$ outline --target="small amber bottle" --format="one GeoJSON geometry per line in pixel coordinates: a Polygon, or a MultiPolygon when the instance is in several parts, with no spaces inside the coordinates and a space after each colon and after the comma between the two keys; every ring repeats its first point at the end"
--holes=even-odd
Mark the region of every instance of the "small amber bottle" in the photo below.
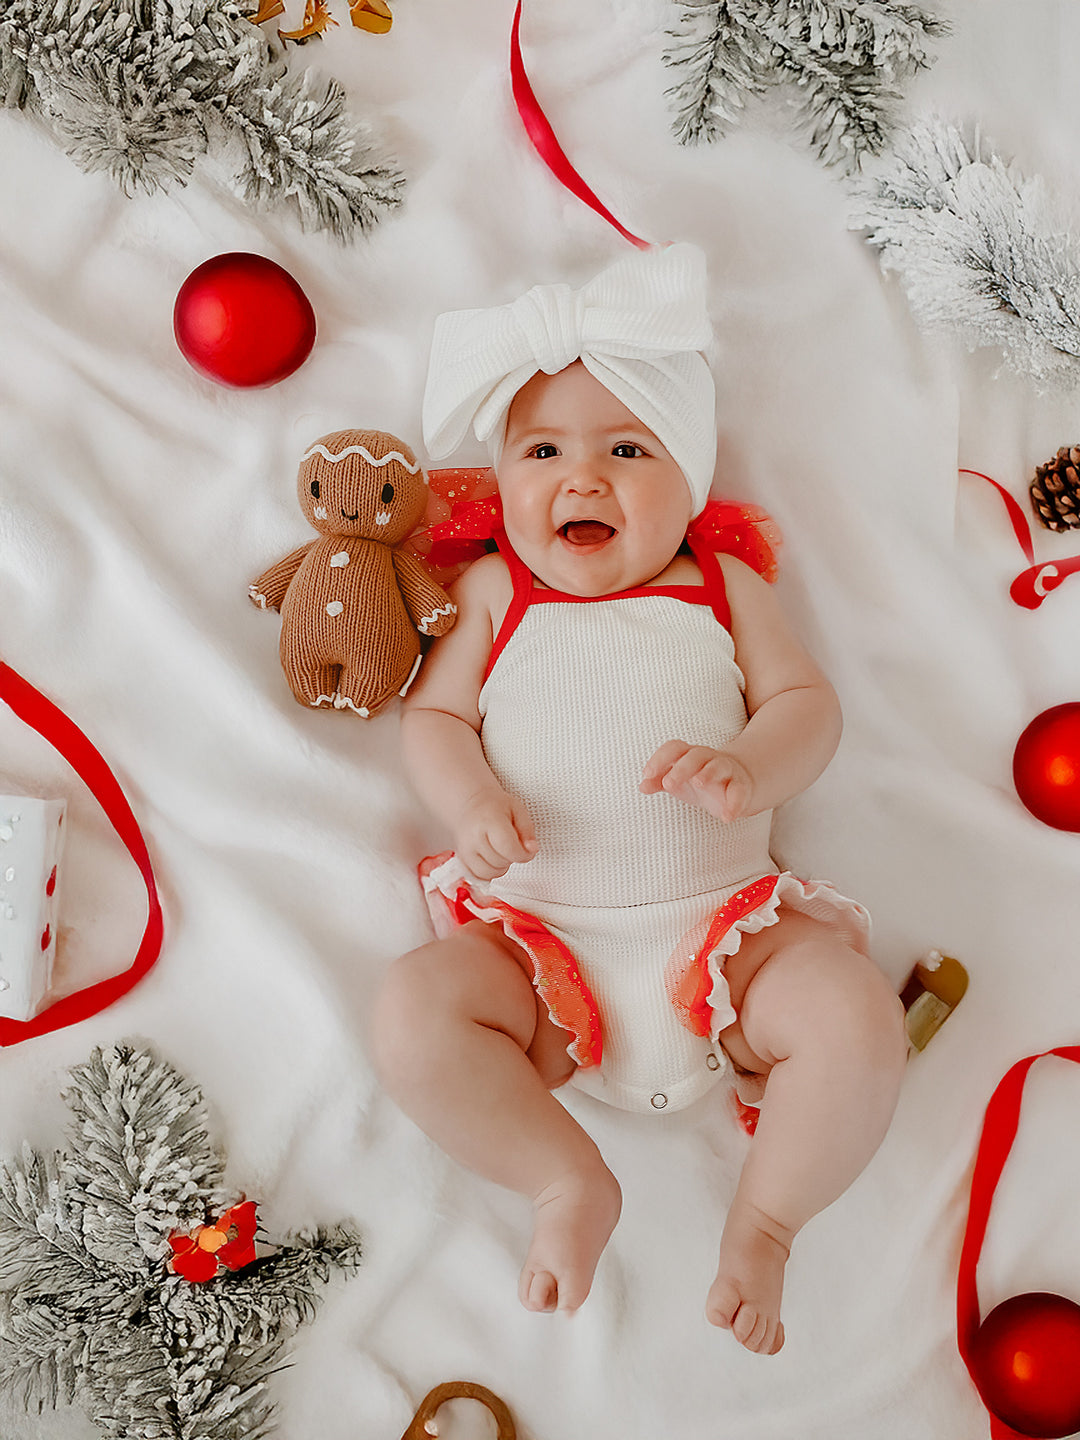
{"type": "Polygon", "coordinates": [[[933,949],[917,964],[900,996],[906,1012],[906,1027],[910,1043],[917,1050],[922,1051],[955,1009],[968,988],[968,974],[959,960],[933,949]]]}

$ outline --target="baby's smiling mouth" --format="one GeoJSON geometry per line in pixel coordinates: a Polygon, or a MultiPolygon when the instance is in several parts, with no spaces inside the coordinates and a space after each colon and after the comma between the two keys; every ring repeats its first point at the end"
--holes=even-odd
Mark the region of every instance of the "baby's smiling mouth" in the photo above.
{"type": "Polygon", "coordinates": [[[570,545],[583,547],[603,544],[617,533],[614,527],[595,519],[570,520],[560,527],[557,533],[570,545]]]}
{"type": "Polygon", "coordinates": [[[352,514],[347,514],[342,507],[340,514],[348,521],[353,522],[357,521],[359,517],[359,513],[358,511],[352,514]]]}

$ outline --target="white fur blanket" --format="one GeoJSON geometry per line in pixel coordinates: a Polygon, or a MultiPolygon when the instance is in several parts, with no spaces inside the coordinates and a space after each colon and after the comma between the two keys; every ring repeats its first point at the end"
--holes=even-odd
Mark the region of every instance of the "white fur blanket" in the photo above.
{"type": "MultiPolygon", "coordinates": [[[[1079,580],[1031,614],[1010,604],[1006,587],[1023,562],[996,498],[957,465],[989,471],[1021,498],[1035,463],[1080,438],[1077,398],[996,373],[995,356],[959,356],[922,338],[859,239],[846,231],[843,194],[817,166],[778,139],[744,135],[688,153],[670,138],[659,55],[669,8],[659,0],[556,0],[527,6],[523,37],[535,89],[579,169],[631,229],[705,247],[718,337],[726,492],[768,507],[785,533],[781,595],[841,694],[847,725],[840,754],[821,781],[777,818],[778,856],[863,900],[875,918],[876,959],[897,985],[930,946],[956,954],[971,972],[968,998],[910,1069],[893,1129],[868,1171],[797,1239],[785,1292],[786,1347],[776,1359],[750,1356],[702,1315],[721,1227],[746,1144],[721,1089],[684,1114],[645,1120],[572,1099],[624,1184],[626,1208],[586,1306],[573,1318],[526,1315],[514,1296],[529,1207],[445,1161],[379,1091],[367,1060],[366,1013],[387,964],[429,934],[413,866],[445,842],[402,778],[394,709],[371,721],[297,706],[279,673],[277,620],[248,604],[248,581],[308,535],[293,494],[298,457],[320,433],[355,424],[390,429],[417,444],[427,341],[441,308],[504,301],[535,281],[581,280],[624,251],[619,236],[558,186],[524,140],[510,98],[506,57],[512,6],[477,0],[401,0],[386,38],[342,27],[290,59],[334,70],[368,111],[411,177],[403,210],[349,247],[247,211],[205,170],[185,191],[134,200],[78,170],[30,118],[0,112],[0,654],[80,722],[115,767],[144,826],[163,887],[169,935],[158,968],[126,1001],[90,1022],[0,1053],[0,1147],[56,1142],[62,1072],[102,1042],[145,1037],[206,1088],[230,1152],[230,1175],[276,1229],[353,1216],[367,1236],[367,1264],[304,1332],[278,1389],[285,1440],[396,1440],[426,1389],[456,1375],[482,1381],[509,1400],[525,1440],[982,1440],[989,1425],[955,1350],[955,1273],[978,1124],[996,1080],[1022,1054],[1080,1040],[1080,838],[1039,825],[1011,790],[1011,749],[1027,721],[1049,705],[1080,699],[1079,580]],[[268,253],[299,278],[319,314],[319,342],[306,365],[273,390],[226,391],[196,376],[172,343],[171,303],[191,268],[228,249],[268,253]]],[[[913,102],[981,120],[989,136],[1080,206],[1074,58],[1080,27],[1066,0],[953,0],[954,33],[913,102]]],[[[1054,1061],[1033,1076],[1019,1145],[996,1206],[981,1277],[984,1309],[1016,1291],[1050,1288],[1080,1299],[1078,1074],[1054,1061]]],[[[139,878],[92,803],[54,754],[0,712],[0,786],[71,797],[63,981],[69,988],[127,964],[141,927],[139,878]]],[[[2,1421],[12,1438],[91,1435],[81,1416],[68,1412],[2,1421]]],[[[1037,531],[1040,557],[1080,548],[1037,531]]]]}

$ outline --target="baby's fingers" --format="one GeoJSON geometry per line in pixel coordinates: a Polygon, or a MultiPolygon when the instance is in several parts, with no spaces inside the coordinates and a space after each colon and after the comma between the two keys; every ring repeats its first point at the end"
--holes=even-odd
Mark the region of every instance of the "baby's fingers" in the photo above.
{"type": "Polygon", "coordinates": [[[519,801],[514,800],[511,806],[511,816],[516,837],[523,853],[516,857],[519,863],[531,858],[539,849],[532,820],[525,806],[519,801]]]}
{"type": "Polygon", "coordinates": [[[685,742],[676,738],[659,747],[645,764],[639,789],[644,793],[654,793],[664,788],[663,780],[673,766],[692,748],[685,742]]]}
{"type": "Polygon", "coordinates": [[[535,838],[531,837],[531,847],[520,834],[513,818],[509,816],[489,827],[482,847],[485,853],[504,862],[504,869],[511,863],[523,863],[532,858],[536,848],[535,838]]]}
{"type": "Polygon", "coordinates": [[[731,822],[748,812],[752,787],[748,774],[740,767],[719,758],[715,763],[706,766],[693,776],[690,785],[696,803],[726,822],[731,822]]]}

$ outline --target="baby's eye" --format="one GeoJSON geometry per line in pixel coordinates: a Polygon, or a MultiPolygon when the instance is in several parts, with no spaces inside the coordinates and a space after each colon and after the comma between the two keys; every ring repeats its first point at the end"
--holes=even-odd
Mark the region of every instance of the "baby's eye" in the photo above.
{"type": "Polygon", "coordinates": [[[381,493],[381,502],[388,505],[393,499],[395,493],[393,485],[388,482],[383,486],[381,493]]]}
{"type": "Polygon", "coordinates": [[[542,443],[533,446],[528,453],[531,458],[546,459],[555,456],[559,453],[556,446],[549,443],[542,443]]]}
{"type": "Polygon", "coordinates": [[[310,491],[313,497],[317,500],[320,496],[320,482],[317,480],[313,480],[310,485],[310,491]]]}
{"type": "Polygon", "coordinates": [[[646,454],[642,447],[631,442],[621,442],[613,447],[612,452],[613,455],[620,458],[634,458],[646,454]]]}

